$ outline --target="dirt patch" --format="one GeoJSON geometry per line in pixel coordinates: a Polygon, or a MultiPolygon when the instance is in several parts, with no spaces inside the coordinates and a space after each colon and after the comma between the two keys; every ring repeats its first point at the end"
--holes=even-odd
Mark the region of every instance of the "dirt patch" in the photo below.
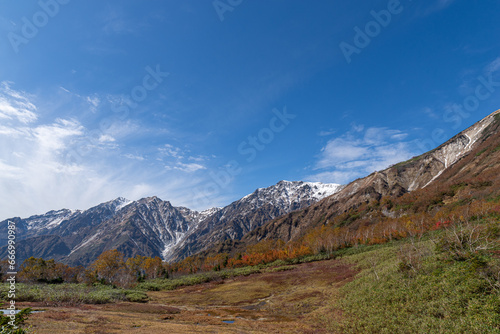
{"type": "Polygon", "coordinates": [[[325,317],[331,318],[333,312],[337,318],[341,313],[328,307],[336,297],[338,287],[353,279],[358,272],[353,267],[338,260],[330,260],[297,265],[294,269],[275,272],[268,272],[181,288],[171,291],[159,291],[149,292],[150,301],[146,304],[132,303],[121,303],[101,305],[83,305],[76,307],[45,307],[46,312],[34,314],[28,321],[37,333],[230,333],[326,333],[320,320],[325,317]]]}

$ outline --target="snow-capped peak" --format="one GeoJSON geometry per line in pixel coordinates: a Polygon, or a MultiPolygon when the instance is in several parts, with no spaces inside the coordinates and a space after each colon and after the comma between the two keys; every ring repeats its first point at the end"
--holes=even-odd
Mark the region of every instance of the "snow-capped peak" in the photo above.
{"type": "Polygon", "coordinates": [[[78,210],[61,209],[56,211],[55,210],[47,212],[46,214],[40,215],[32,216],[26,219],[27,228],[37,230],[45,228],[51,229],[61,224],[64,220],[68,219],[75,214],[79,212],[78,210]]]}
{"type": "Polygon", "coordinates": [[[341,190],[343,186],[338,184],[326,184],[318,182],[290,181],[282,180],[275,185],[265,188],[259,188],[252,193],[244,197],[237,202],[241,204],[249,203],[251,207],[255,208],[266,204],[270,204],[280,208],[287,212],[290,210],[295,210],[305,205],[309,205],[331,195],[332,195],[341,190]]]}
{"type": "Polygon", "coordinates": [[[309,185],[312,189],[313,191],[311,196],[316,198],[319,200],[334,194],[341,190],[342,186],[343,185],[337,184],[327,184],[319,182],[305,182],[303,183],[309,185]]]}
{"type": "Polygon", "coordinates": [[[204,210],[200,212],[200,216],[204,217],[204,218],[209,216],[221,210],[223,208],[219,207],[214,207],[212,208],[211,208],[204,210]]]}
{"type": "Polygon", "coordinates": [[[113,201],[116,206],[115,208],[115,212],[117,212],[126,206],[134,202],[132,201],[122,197],[120,197],[113,201]]]}
{"type": "Polygon", "coordinates": [[[339,191],[342,187],[342,185],[336,184],[327,184],[319,182],[289,181],[283,180],[275,185],[267,188],[259,188],[253,193],[244,197],[244,198],[248,198],[249,196],[256,195],[259,197],[268,197],[276,199],[282,198],[284,197],[292,199],[294,198],[302,200],[309,199],[316,201],[318,201],[339,191]]]}

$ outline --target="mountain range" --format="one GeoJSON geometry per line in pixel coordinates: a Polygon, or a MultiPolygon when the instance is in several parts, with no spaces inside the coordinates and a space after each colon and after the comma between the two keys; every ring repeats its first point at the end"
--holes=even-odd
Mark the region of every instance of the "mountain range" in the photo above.
{"type": "MultiPolygon", "coordinates": [[[[426,192],[428,196],[442,197],[443,189],[454,185],[465,184],[488,184],[490,189],[500,189],[500,110],[497,110],[436,148],[421,155],[373,173],[368,176],[354,181],[344,187],[338,192],[306,208],[292,212],[267,223],[250,232],[235,244],[213,246],[234,251],[240,247],[255,243],[265,239],[280,239],[286,242],[293,240],[297,240],[312,228],[326,224],[336,217],[373,201],[380,201],[383,197],[393,200],[413,192],[426,192]]],[[[393,215],[396,213],[382,210],[381,215],[393,215]]],[[[374,218],[369,215],[364,219],[368,222],[374,218]]],[[[463,195],[462,201],[467,199],[467,195],[463,195]]],[[[351,228],[355,231],[356,227],[352,224],[351,228]]]]}
{"type": "MultiPolygon", "coordinates": [[[[96,206],[85,211],[64,209],[23,219],[17,218],[8,219],[16,222],[18,243],[18,261],[31,256],[49,258],[72,265],[87,265],[94,261],[104,250],[117,249],[129,258],[138,254],[150,257],[159,256],[168,261],[178,261],[195,254],[244,251],[247,246],[266,239],[289,241],[298,240],[313,228],[329,222],[336,217],[373,201],[379,201],[385,197],[397,198],[416,191],[431,191],[439,185],[479,178],[483,175],[491,179],[497,178],[500,158],[500,110],[498,110],[431,151],[356,180],[346,185],[282,181],[267,188],[261,188],[223,208],[214,208],[200,212],[183,207],[175,207],[169,202],[153,197],[132,201],[120,198],[96,206]]],[[[0,254],[4,258],[7,253],[7,219],[0,223],[0,254]]]]}
{"type": "Polygon", "coordinates": [[[250,231],[270,220],[292,211],[306,207],[340,190],[341,185],[294,181],[281,181],[277,184],[267,188],[261,188],[223,208],[214,208],[199,212],[183,207],[174,207],[170,202],[154,197],[143,198],[137,201],[131,201],[121,198],[106,202],[84,211],[64,209],[34,216],[24,219],[17,217],[0,222],[0,256],[7,256],[7,225],[8,220],[16,222],[18,247],[16,256],[19,262],[31,256],[49,258],[72,265],[87,265],[94,261],[104,250],[117,249],[129,257],[137,255],[152,257],[159,256],[168,261],[179,260],[210,247],[215,243],[230,239],[240,238],[250,231]]]}

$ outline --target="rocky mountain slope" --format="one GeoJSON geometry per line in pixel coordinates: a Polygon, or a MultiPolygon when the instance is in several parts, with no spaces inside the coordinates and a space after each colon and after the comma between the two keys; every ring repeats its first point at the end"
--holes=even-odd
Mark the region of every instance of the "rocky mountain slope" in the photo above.
{"type": "MultiPolygon", "coordinates": [[[[223,208],[215,208],[200,213],[183,207],[175,207],[169,202],[152,197],[133,202],[120,198],[84,211],[60,210],[25,219],[17,218],[9,219],[17,222],[18,260],[31,256],[50,258],[73,265],[88,265],[104,250],[119,249],[127,258],[138,254],[146,256],[160,256],[169,261],[176,261],[197,253],[230,252],[266,239],[296,240],[315,227],[327,223],[342,214],[373,201],[380,201],[383,197],[396,198],[452,182],[461,182],[467,178],[478,179],[483,176],[494,183],[498,181],[500,153],[500,110],[488,116],[431,151],[354,181],[345,186],[316,183],[282,181],[268,188],[261,188],[223,208]]],[[[4,258],[6,254],[7,220],[0,223],[0,256],[4,258]]]]}
{"type": "Polygon", "coordinates": [[[261,188],[239,200],[234,202],[211,215],[201,222],[199,226],[190,233],[183,241],[169,249],[165,254],[165,260],[175,261],[209,248],[215,243],[231,239],[239,239],[249,232],[262,225],[266,222],[287,213],[307,207],[316,202],[339,191],[342,187],[336,184],[327,184],[307,182],[298,182],[282,181],[275,185],[267,188],[261,188]]]}
{"type": "MultiPolygon", "coordinates": [[[[90,263],[105,250],[116,249],[124,253],[126,257],[132,257],[138,254],[151,257],[158,256],[168,259],[186,257],[196,251],[210,247],[212,242],[224,240],[231,237],[237,238],[268,221],[281,215],[309,205],[337,191],[341,186],[316,183],[294,182],[283,181],[274,186],[256,191],[224,208],[215,208],[200,212],[181,207],[173,207],[170,202],[154,197],[146,198],[133,202],[121,198],[105,203],[84,211],[65,209],[31,217],[26,219],[17,218],[9,219],[16,222],[17,234],[18,262],[30,256],[50,258],[73,265],[86,265],[90,263]]],[[[6,252],[7,220],[0,222],[0,235],[5,237],[0,240],[0,256],[4,259],[6,252]]]]}
{"type": "MultiPolygon", "coordinates": [[[[67,246],[71,248],[77,245],[80,238],[84,237],[88,234],[92,233],[94,228],[102,222],[115,216],[120,209],[130,201],[120,198],[104,203],[84,211],[63,209],[56,211],[51,211],[45,214],[33,216],[25,219],[17,218],[9,219],[16,222],[17,241],[47,235],[54,235],[66,238],[67,246]]],[[[0,245],[6,244],[6,221],[0,222],[0,245]]]]}
{"type": "MultiPolygon", "coordinates": [[[[245,235],[238,244],[242,246],[252,244],[264,239],[280,239],[286,241],[298,239],[310,228],[326,223],[334,217],[373,200],[379,200],[384,196],[399,197],[408,192],[429,187],[436,183],[445,182],[449,179],[462,177],[467,170],[476,177],[490,168],[498,168],[498,161],[491,161],[486,165],[482,162],[481,169],[473,164],[472,158],[480,155],[481,151],[488,149],[498,152],[498,148],[500,121],[500,109],[452,138],[435,149],[424,154],[352,182],[336,193],[308,207],[283,216],[269,222],[245,235]]],[[[214,247],[226,250],[234,246],[227,243],[214,247]]]]}

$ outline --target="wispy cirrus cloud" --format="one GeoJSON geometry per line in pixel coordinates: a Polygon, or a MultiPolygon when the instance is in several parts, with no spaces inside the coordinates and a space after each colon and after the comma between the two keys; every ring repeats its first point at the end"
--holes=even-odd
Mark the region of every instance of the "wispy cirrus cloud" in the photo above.
{"type": "MultiPolygon", "coordinates": [[[[157,195],[165,199],[176,199],[176,204],[187,204],[191,199],[190,187],[206,182],[207,176],[196,172],[208,169],[205,165],[209,157],[193,154],[188,150],[166,145],[159,151],[154,147],[128,147],[123,143],[138,133],[148,133],[132,119],[116,120],[104,131],[89,130],[79,120],[61,115],[53,120],[42,123],[38,120],[47,118],[40,116],[44,108],[38,108],[33,101],[42,99],[13,88],[13,83],[3,83],[0,87],[3,107],[0,112],[7,121],[0,125],[0,205],[0,220],[16,216],[26,217],[30,215],[43,213],[53,209],[68,208],[84,209],[102,202],[121,196],[134,200],[147,196],[157,195]],[[78,160],[68,159],[69,154],[75,150],[82,154],[78,160]],[[85,155],[79,151],[85,147],[85,155]]],[[[83,108],[88,111],[84,104],[83,108]]]]}
{"type": "Polygon", "coordinates": [[[158,151],[159,151],[161,156],[167,157],[171,157],[176,158],[183,159],[184,157],[180,148],[174,146],[170,144],[165,144],[164,146],[159,148],[158,151]]]}
{"type": "Polygon", "coordinates": [[[96,112],[101,102],[100,98],[98,96],[94,95],[95,96],[88,96],[86,97],[86,101],[87,101],[90,107],[92,112],[96,112]]]}
{"type": "Polygon", "coordinates": [[[33,122],[37,120],[36,109],[35,105],[29,101],[29,94],[11,89],[11,83],[4,81],[0,83],[0,119],[15,120],[25,124],[33,122]]]}
{"type": "Polygon", "coordinates": [[[170,166],[166,166],[164,167],[168,170],[176,170],[188,173],[196,172],[197,171],[206,169],[206,167],[202,165],[195,163],[186,163],[178,162],[174,164],[176,165],[170,166]]]}
{"type": "Polygon", "coordinates": [[[129,153],[125,154],[123,156],[129,159],[141,161],[144,161],[145,159],[142,155],[138,155],[129,153]]]}
{"type": "Polygon", "coordinates": [[[183,150],[170,144],[166,144],[159,148],[159,156],[158,160],[165,161],[165,170],[175,170],[187,173],[192,173],[198,171],[207,169],[207,167],[202,163],[209,159],[209,158],[205,156],[195,155],[191,155],[189,150],[183,150]]]}
{"type": "Polygon", "coordinates": [[[353,125],[350,131],[340,136],[328,141],[326,145],[322,148],[317,160],[313,168],[317,172],[306,178],[314,181],[339,183],[344,184],[349,182],[356,178],[365,176],[374,171],[383,169],[391,165],[409,158],[415,154],[412,151],[410,142],[405,141],[408,134],[399,130],[380,127],[370,127],[365,129],[362,125],[353,125]]]}
{"type": "Polygon", "coordinates": [[[336,133],[336,131],[332,129],[328,129],[330,130],[323,130],[318,133],[318,135],[322,137],[329,136],[330,136],[336,133]]]}

